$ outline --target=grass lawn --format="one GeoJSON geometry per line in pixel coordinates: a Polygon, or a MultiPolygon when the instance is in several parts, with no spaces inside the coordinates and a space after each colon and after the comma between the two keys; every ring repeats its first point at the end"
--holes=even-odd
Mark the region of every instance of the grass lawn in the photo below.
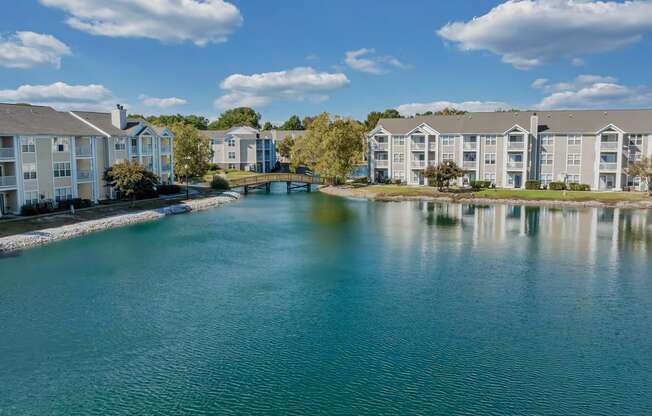
{"type": "MultiPolygon", "coordinates": [[[[236,170],[228,170],[226,174],[227,179],[234,179],[251,176],[260,174],[257,172],[246,171],[236,170]]],[[[223,174],[225,171],[209,171],[204,177],[205,182],[210,182],[215,174],[223,174]]]]}

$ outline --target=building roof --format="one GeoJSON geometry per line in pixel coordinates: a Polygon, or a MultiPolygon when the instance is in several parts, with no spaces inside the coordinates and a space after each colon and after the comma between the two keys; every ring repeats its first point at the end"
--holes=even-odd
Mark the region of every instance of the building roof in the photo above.
{"type": "Polygon", "coordinates": [[[97,136],[102,134],[95,129],[66,112],[59,112],[50,107],[19,104],[4,104],[0,103],[0,134],[13,135],[58,135],[81,136],[97,136]]]}
{"type": "Polygon", "coordinates": [[[398,119],[380,119],[377,125],[392,134],[406,134],[422,124],[426,124],[441,134],[469,133],[486,134],[501,134],[518,125],[526,130],[530,130],[530,117],[536,114],[539,120],[539,132],[574,133],[594,133],[611,124],[627,132],[648,133],[652,132],[652,109],[642,109],[638,110],[581,110],[547,111],[497,112],[480,112],[446,116],[437,115],[398,119]]]}
{"type": "MultiPolygon", "coordinates": [[[[267,130],[259,131],[255,130],[260,133],[260,138],[271,138],[274,140],[282,140],[289,136],[295,137],[303,135],[304,131],[300,130],[267,130]]],[[[229,130],[203,130],[199,132],[209,139],[222,139],[228,134],[235,129],[231,129],[229,130]]],[[[250,134],[245,134],[244,136],[252,135],[250,134]]]]}
{"type": "Polygon", "coordinates": [[[111,119],[111,114],[109,113],[94,112],[74,111],[73,113],[95,126],[104,132],[112,136],[124,136],[128,135],[127,131],[119,129],[112,124],[111,119]]]}

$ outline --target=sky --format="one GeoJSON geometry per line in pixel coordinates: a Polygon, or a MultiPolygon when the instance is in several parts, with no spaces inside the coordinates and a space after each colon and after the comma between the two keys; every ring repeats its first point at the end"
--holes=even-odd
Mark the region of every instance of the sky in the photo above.
{"type": "Polygon", "coordinates": [[[201,114],[212,120],[229,107],[251,106],[261,113],[264,120],[281,123],[294,113],[301,117],[325,112],[364,119],[368,112],[396,108],[406,116],[450,106],[470,111],[505,109],[652,108],[652,0],[611,1],[567,0],[458,1],[318,0],[3,0],[3,12],[0,16],[0,102],[24,102],[47,105],[60,109],[107,111],[120,102],[131,112],[145,114],[201,114]]]}

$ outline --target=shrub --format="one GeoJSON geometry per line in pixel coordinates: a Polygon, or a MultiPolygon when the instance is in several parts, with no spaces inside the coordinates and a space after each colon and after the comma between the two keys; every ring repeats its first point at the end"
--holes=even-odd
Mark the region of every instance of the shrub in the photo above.
{"type": "Polygon", "coordinates": [[[562,190],[566,190],[566,184],[563,182],[551,182],[549,185],[549,189],[552,190],[558,190],[556,191],[562,190]]]}
{"type": "Polygon", "coordinates": [[[22,206],[21,207],[21,215],[26,216],[31,216],[39,214],[39,211],[37,206],[35,205],[27,204],[22,206]]]}
{"type": "Polygon", "coordinates": [[[492,186],[491,185],[491,181],[485,180],[473,180],[469,182],[470,186],[474,189],[487,189],[492,186]]]}
{"type": "Polygon", "coordinates": [[[590,191],[590,185],[586,184],[570,183],[568,186],[568,188],[572,191],[590,191]]]}
{"type": "Polygon", "coordinates": [[[525,184],[525,188],[529,190],[536,190],[541,189],[541,181],[539,180],[527,180],[525,184]]]}
{"type": "Polygon", "coordinates": [[[165,184],[157,186],[158,193],[162,195],[167,195],[176,194],[181,192],[181,188],[179,185],[173,184],[165,184]]]}
{"type": "Polygon", "coordinates": [[[368,178],[365,176],[362,177],[354,178],[353,183],[360,184],[367,184],[368,182],[368,178]]]}
{"type": "Polygon", "coordinates": [[[227,179],[217,175],[213,177],[213,178],[210,185],[212,189],[217,190],[228,190],[230,189],[230,185],[227,179]]]}
{"type": "Polygon", "coordinates": [[[219,167],[217,163],[208,163],[208,170],[211,171],[216,171],[220,170],[219,167]]]}
{"type": "Polygon", "coordinates": [[[401,179],[394,179],[393,182],[394,185],[402,185],[403,183],[401,179]]]}
{"type": "Polygon", "coordinates": [[[387,178],[384,180],[384,184],[388,185],[391,184],[392,184],[392,180],[391,178],[387,178]]]}

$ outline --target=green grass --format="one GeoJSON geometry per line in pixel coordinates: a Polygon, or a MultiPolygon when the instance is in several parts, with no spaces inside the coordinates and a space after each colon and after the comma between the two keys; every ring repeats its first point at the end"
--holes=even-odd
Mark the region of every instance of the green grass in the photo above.
{"type": "MultiPolygon", "coordinates": [[[[236,170],[227,170],[226,175],[227,179],[234,179],[256,175],[260,173],[255,172],[236,170]]],[[[210,171],[204,176],[204,180],[207,182],[211,181],[214,175],[219,174],[224,174],[225,172],[221,170],[216,171],[210,171]]]]}

